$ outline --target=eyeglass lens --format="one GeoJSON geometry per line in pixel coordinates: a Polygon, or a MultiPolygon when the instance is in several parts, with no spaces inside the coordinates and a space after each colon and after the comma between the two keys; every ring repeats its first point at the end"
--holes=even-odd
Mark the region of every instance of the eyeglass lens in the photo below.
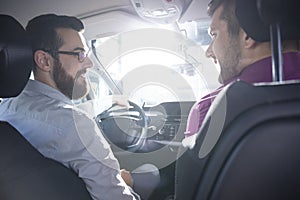
{"type": "Polygon", "coordinates": [[[84,51],[80,51],[78,55],[79,57],[79,61],[83,62],[88,55],[88,52],[84,51]]]}

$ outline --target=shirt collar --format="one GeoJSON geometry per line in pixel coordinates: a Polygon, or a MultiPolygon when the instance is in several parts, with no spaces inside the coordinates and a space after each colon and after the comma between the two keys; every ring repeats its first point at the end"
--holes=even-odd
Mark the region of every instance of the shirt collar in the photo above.
{"type": "Polygon", "coordinates": [[[37,93],[50,97],[50,98],[58,100],[63,102],[67,104],[73,104],[71,100],[66,96],[58,90],[46,84],[36,80],[32,80],[30,79],[27,84],[24,90],[28,92],[32,92],[33,90],[36,94],[37,93]]]}
{"type": "MultiPolygon", "coordinates": [[[[227,81],[226,81],[224,85],[226,85],[236,80],[241,80],[250,83],[267,82],[271,82],[272,80],[272,61],[271,57],[266,57],[248,66],[237,76],[227,81]]],[[[300,59],[300,55],[299,52],[291,52],[289,53],[285,53],[283,54],[284,66],[284,75],[287,80],[290,78],[290,74],[294,72],[295,70],[297,71],[300,69],[294,69],[300,66],[294,64],[295,57],[296,59],[300,59]]]]}

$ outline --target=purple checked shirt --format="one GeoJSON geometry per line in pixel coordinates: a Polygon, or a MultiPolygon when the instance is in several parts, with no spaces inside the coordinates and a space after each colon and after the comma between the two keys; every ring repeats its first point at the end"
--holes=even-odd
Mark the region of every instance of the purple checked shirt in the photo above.
{"type": "MultiPolygon", "coordinates": [[[[238,79],[249,83],[270,82],[272,81],[272,65],[271,56],[258,61],[250,65],[243,70],[240,75],[228,81],[222,86],[213,92],[205,96],[197,103],[193,107],[190,112],[186,130],[185,132],[185,136],[188,137],[197,133],[199,130],[208,110],[209,110],[212,102],[215,98],[218,93],[222,90],[224,86],[238,79]]],[[[300,79],[300,52],[291,52],[283,54],[284,80],[295,80],[300,79]]]]}

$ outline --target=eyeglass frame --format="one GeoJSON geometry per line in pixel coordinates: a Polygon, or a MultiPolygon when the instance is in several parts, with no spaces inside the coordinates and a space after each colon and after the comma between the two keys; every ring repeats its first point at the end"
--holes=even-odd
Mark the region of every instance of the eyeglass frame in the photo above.
{"type": "Polygon", "coordinates": [[[55,53],[57,54],[61,54],[70,55],[77,56],[79,62],[82,62],[80,63],[84,62],[84,60],[88,57],[90,50],[90,48],[88,51],[82,50],[78,51],[80,52],[68,51],[64,51],[48,50],[42,50],[44,51],[51,54],[55,53]],[[80,55],[83,55],[82,59],[80,59],[80,55]]]}

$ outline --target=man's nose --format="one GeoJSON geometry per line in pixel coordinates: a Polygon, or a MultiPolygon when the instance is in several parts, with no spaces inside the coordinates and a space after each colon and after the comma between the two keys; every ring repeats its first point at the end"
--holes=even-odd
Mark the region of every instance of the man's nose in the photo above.
{"type": "Polygon", "coordinates": [[[84,61],[85,65],[84,64],[85,68],[92,68],[93,67],[93,63],[90,57],[88,55],[84,61]]]}
{"type": "Polygon", "coordinates": [[[207,49],[205,53],[206,57],[211,58],[213,59],[216,64],[217,60],[215,55],[212,49],[212,44],[211,42],[207,49]]]}
{"type": "Polygon", "coordinates": [[[210,58],[211,57],[213,56],[212,46],[211,43],[210,43],[205,53],[206,57],[210,58]]]}

